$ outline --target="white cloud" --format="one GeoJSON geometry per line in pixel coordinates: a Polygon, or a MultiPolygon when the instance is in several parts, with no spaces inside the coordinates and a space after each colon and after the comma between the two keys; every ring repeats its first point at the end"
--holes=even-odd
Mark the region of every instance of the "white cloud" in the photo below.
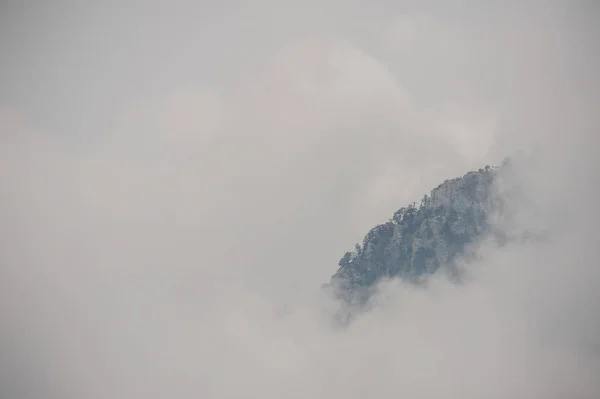
{"type": "MultiPolygon", "coordinates": [[[[137,21],[138,13],[124,9],[98,13],[94,30],[138,34],[138,54],[114,36],[86,35],[101,55],[73,59],[81,88],[103,76],[105,83],[88,96],[76,83],[50,90],[42,84],[35,99],[8,89],[2,102],[24,117],[1,116],[0,184],[3,200],[0,207],[1,319],[0,363],[27,381],[39,381],[45,397],[156,397],[177,396],[295,398],[432,397],[598,397],[598,351],[596,225],[596,92],[580,93],[575,87],[594,76],[580,75],[579,63],[598,63],[590,48],[572,49],[578,30],[569,13],[553,15],[492,13],[495,8],[402,12],[401,5],[343,6],[332,3],[320,9],[298,3],[294,14],[263,3],[251,12],[232,3],[230,9],[170,9],[154,17],[159,22],[121,25],[117,21],[137,21]],[[460,287],[437,280],[425,291],[392,282],[382,288],[381,304],[344,331],[329,326],[329,304],[317,291],[335,270],[337,260],[367,230],[445,179],[494,162],[514,150],[528,151],[537,144],[540,153],[523,177],[530,194],[538,201],[535,212],[519,217],[520,227],[551,228],[551,242],[524,247],[482,248],[482,260],[469,268],[472,282],[460,287]],[[115,51],[110,65],[101,56],[106,47],[115,51]],[[103,119],[102,129],[88,125],[103,119]]],[[[55,44],[44,53],[46,68],[15,58],[12,78],[53,85],[64,49],[55,44]]],[[[65,22],[56,37],[67,37],[85,28],[65,22]]],[[[11,44],[35,55],[36,41],[18,43],[11,44]]],[[[66,40],[75,54],[90,54],[66,40]]]]}

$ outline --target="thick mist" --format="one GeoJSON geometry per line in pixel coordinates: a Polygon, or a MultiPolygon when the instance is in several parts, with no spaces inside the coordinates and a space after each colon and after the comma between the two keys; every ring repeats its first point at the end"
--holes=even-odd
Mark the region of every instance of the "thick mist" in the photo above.
{"type": "Polygon", "coordinates": [[[97,7],[90,2],[2,3],[0,12],[0,49],[4,61],[0,76],[0,387],[3,398],[154,398],[177,397],[237,398],[242,396],[268,398],[600,398],[600,272],[596,252],[599,242],[597,155],[600,99],[598,43],[599,9],[593,2],[465,2],[451,7],[447,2],[340,2],[328,0],[248,3],[127,1],[97,7]],[[319,290],[335,271],[340,257],[372,227],[444,181],[520,152],[526,155],[515,167],[525,199],[508,231],[537,231],[545,240],[513,243],[501,249],[486,241],[477,248],[477,260],[464,266],[466,282],[456,286],[439,275],[422,288],[391,281],[382,283],[373,308],[345,328],[333,328],[330,317],[338,305],[319,290]]]}

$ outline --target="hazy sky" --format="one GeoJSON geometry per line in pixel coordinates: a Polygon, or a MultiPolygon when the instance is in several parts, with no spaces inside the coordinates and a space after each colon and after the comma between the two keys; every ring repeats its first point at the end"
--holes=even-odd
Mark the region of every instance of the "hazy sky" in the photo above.
{"type": "Polygon", "coordinates": [[[0,374],[4,398],[205,398],[492,398],[599,398],[600,317],[597,204],[600,85],[600,7],[593,1],[425,1],[189,1],[104,1],[2,2],[0,6],[0,327],[0,374]],[[481,248],[482,260],[472,267],[472,282],[461,288],[439,281],[425,292],[389,283],[383,303],[346,331],[331,330],[324,315],[332,304],[319,297],[319,288],[335,272],[339,258],[373,226],[388,219],[400,207],[418,199],[443,180],[498,161],[518,151],[536,154],[522,176],[536,205],[520,214],[519,227],[550,230],[551,241],[525,247],[481,248]]]}

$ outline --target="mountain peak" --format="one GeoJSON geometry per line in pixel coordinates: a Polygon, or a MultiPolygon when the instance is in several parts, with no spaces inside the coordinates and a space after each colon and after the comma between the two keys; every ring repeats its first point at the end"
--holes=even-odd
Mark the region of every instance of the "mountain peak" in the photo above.
{"type": "Polygon", "coordinates": [[[494,184],[502,172],[510,169],[510,159],[507,158],[499,167],[487,166],[476,171],[471,171],[460,177],[446,180],[423,197],[420,204],[413,203],[396,211],[388,222],[376,226],[367,233],[361,243],[357,243],[353,251],[346,252],[339,261],[337,271],[332,277],[328,287],[335,295],[352,303],[363,302],[369,297],[375,284],[382,279],[399,278],[415,283],[443,268],[452,274],[457,272],[455,261],[466,253],[468,246],[490,233],[490,215],[505,208],[505,196],[498,193],[494,188],[494,184]]]}

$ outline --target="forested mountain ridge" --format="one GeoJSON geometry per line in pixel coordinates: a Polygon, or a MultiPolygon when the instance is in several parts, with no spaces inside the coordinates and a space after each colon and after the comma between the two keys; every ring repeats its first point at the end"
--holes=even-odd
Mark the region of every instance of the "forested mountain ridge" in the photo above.
{"type": "Polygon", "coordinates": [[[371,289],[378,280],[396,277],[415,282],[443,268],[452,273],[456,272],[455,263],[459,257],[468,255],[467,249],[469,245],[491,234],[500,241],[506,240],[506,234],[493,226],[492,219],[500,214],[504,220],[510,216],[512,201],[519,193],[515,186],[508,186],[503,189],[497,183],[511,172],[511,160],[507,158],[499,167],[486,167],[444,182],[422,198],[420,205],[413,204],[399,209],[390,220],[371,229],[360,244],[356,244],[353,251],[345,253],[338,263],[339,268],[327,286],[337,296],[352,302],[362,302],[369,297],[371,289]]]}

